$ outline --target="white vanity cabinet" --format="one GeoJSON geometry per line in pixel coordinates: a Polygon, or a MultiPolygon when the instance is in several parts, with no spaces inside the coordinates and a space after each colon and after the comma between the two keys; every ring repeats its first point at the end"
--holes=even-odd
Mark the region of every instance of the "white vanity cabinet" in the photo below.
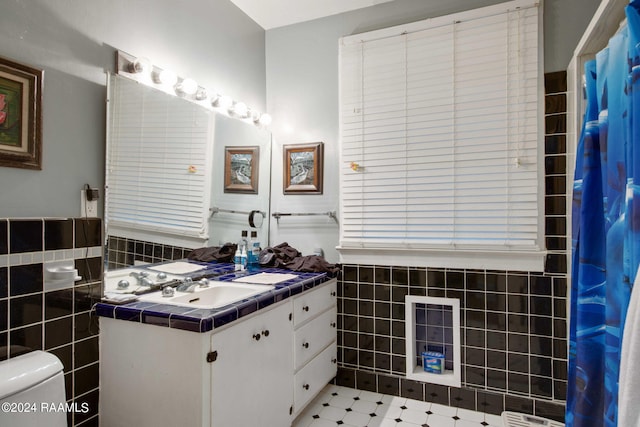
{"type": "Polygon", "coordinates": [[[303,293],[267,307],[210,332],[200,333],[105,317],[100,319],[100,424],[107,427],[154,426],[252,427],[257,426],[289,427],[303,407],[336,375],[336,280],[334,279],[303,293]]]}

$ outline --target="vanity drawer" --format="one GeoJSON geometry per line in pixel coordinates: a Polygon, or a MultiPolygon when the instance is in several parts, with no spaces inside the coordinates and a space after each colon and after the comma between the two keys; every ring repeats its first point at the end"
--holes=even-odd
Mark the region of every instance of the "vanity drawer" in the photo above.
{"type": "Polygon", "coordinates": [[[295,331],[294,342],[294,349],[295,371],[299,369],[316,355],[329,344],[337,339],[336,330],[336,315],[337,311],[334,306],[333,308],[325,312],[295,331]]]}
{"type": "Polygon", "coordinates": [[[294,413],[297,413],[303,409],[309,401],[315,397],[335,376],[337,371],[337,348],[336,343],[333,343],[322,352],[294,376],[294,413]]]}
{"type": "Polygon", "coordinates": [[[327,284],[313,290],[305,292],[294,300],[294,327],[299,325],[331,307],[335,307],[337,298],[337,286],[335,278],[327,284]]]}

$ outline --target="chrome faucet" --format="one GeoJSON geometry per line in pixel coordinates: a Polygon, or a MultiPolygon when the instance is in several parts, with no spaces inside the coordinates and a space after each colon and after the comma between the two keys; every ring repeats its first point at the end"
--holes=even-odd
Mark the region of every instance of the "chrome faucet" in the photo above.
{"type": "Polygon", "coordinates": [[[153,286],[154,282],[150,279],[148,278],[149,274],[149,273],[145,271],[135,272],[136,271],[129,273],[129,276],[136,278],[139,286],[153,286]]]}
{"type": "Polygon", "coordinates": [[[192,279],[189,277],[187,277],[177,286],[176,290],[182,292],[194,292],[197,285],[197,283],[194,283],[192,279]]]}

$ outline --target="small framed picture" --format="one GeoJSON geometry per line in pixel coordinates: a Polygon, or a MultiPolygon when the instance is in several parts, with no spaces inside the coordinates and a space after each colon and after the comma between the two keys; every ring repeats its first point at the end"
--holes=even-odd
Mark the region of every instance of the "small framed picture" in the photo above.
{"type": "Polygon", "coordinates": [[[322,194],[323,188],[323,142],[316,143],[285,145],[283,147],[284,158],[283,165],[284,170],[283,173],[284,180],[283,187],[284,194],[322,194]]]}
{"type": "Polygon", "coordinates": [[[258,194],[258,176],[259,154],[259,146],[245,146],[243,147],[225,147],[225,172],[224,193],[249,193],[258,194]]]}
{"type": "Polygon", "coordinates": [[[0,58],[0,166],[41,170],[42,136],[42,103],[43,71],[0,58]]]}

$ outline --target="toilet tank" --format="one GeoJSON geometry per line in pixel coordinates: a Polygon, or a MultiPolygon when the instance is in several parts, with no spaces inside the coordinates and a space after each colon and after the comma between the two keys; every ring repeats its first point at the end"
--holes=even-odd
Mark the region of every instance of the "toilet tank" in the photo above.
{"type": "Polygon", "coordinates": [[[34,427],[38,426],[67,427],[67,412],[65,394],[65,388],[62,362],[53,354],[42,351],[32,351],[32,352],[0,362],[0,427],[34,427]]]}

